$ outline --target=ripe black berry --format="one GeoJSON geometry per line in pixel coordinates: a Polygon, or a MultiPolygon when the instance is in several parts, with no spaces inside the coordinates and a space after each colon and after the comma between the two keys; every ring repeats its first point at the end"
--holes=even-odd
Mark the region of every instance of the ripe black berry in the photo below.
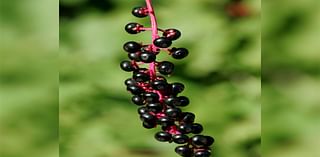
{"type": "Polygon", "coordinates": [[[130,42],[126,42],[123,46],[123,48],[126,52],[133,53],[139,51],[141,49],[142,45],[134,41],[128,41],[130,42]]]}
{"type": "Polygon", "coordinates": [[[133,53],[128,53],[128,58],[135,61],[139,62],[140,60],[140,52],[135,52],[133,53]]]}
{"type": "Polygon", "coordinates": [[[134,95],[132,98],[132,102],[137,105],[140,106],[140,105],[144,105],[144,100],[141,96],[137,95],[134,95]]]}
{"type": "Polygon", "coordinates": [[[172,54],[171,54],[173,58],[178,59],[182,59],[188,56],[189,53],[187,49],[183,48],[172,48],[171,50],[172,54]]]}
{"type": "Polygon", "coordinates": [[[132,14],[135,16],[141,18],[148,16],[147,8],[141,7],[135,7],[134,9],[133,7],[132,14]]]}
{"type": "Polygon", "coordinates": [[[164,100],[165,104],[169,106],[174,106],[172,107],[180,105],[180,102],[178,98],[174,97],[169,97],[164,100]]]}
{"type": "Polygon", "coordinates": [[[156,123],[154,122],[143,122],[142,124],[144,128],[148,129],[152,129],[152,128],[156,127],[156,123]]]}
{"type": "Polygon", "coordinates": [[[144,62],[145,63],[150,63],[155,61],[156,59],[156,55],[154,53],[150,52],[142,52],[140,56],[140,60],[144,62]]]}
{"type": "Polygon", "coordinates": [[[159,100],[159,95],[156,93],[148,92],[143,94],[144,100],[148,103],[152,103],[160,101],[159,100]]]}
{"type": "MultiPolygon", "coordinates": [[[[158,119],[158,123],[164,127],[165,128],[166,128],[170,126],[174,125],[174,120],[168,117],[162,117],[158,119]]],[[[163,129],[165,130],[167,129],[163,129]]]]}
{"type": "Polygon", "coordinates": [[[167,109],[165,113],[166,113],[167,116],[171,118],[175,118],[179,117],[179,116],[181,113],[181,109],[177,108],[171,108],[167,109]]]}
{"type": "Polygon", "coordinates": [[[192,125],[192,133],[194,134],[198,134],[202,132],[203,130],[203,128],[201,124],[195,123],[192,125]]]}
{"type": "Polygon", "coordinates": [[[168,85],[166,81],[164,80],[156,80],[151,83],[153,84],[151,84],[154,89],[158,90],[162,90],[166,89],[167,85],[168,85]]]}
{"type": "Polygon", "coordinates": [[[130,61],[122,61],[120,64],[121,69],[127,72],[130,72],[135,70],[135,68],[130,61]]]}
{"type": "Polygon", "coordinates": [[[126,79],[124,83],[125,83],[126,86],[132,85],[136,85],[137,84],[135,80],[131,78],[127,78],[129,79],[126,79]]]}
{"type": "Polygon", "coordinates": [[[191,133],[193,130],[192,129],[192,125],[190,124],[180,124],[178,128],[180,132],[184,133],[185,134],[191,133]]]}
{"type": "Polygon", "coordinates": [[[127,86],[127,88],[128,92],[129,91],[134,95],[138,95],[144,92],[144,90],[140,87],[136,85],[131,85],[127,86]]]}
{"type": "Polygon", "coordinates": [[[187,135],[183,134],[176,134],[178,135],[173,135],[172,138],[175,143],[180,144],[184,144],[188,142],[189,138],[187,135]]]}
{"type": "Polygon", "coordinates": [[[211,153],[207,150],[202,150],[195,152],[195,153],[194,157],[210,157],[211,153]]]}
{"type": "Polygon", "coordinates": [[[159,72],[164,75],[168,75],[172,73],[173,73],[174,69],[174,64],[170,62],[166,61],[162,61],[164,62],[160,62],[157,66],[159,72]]]}
{"type": "Polygon", "coordinates": [[[140,28],[141,28],[144,26],[137,23],[128,23],[125,27],[126,32],[130,34],[136,34],[141,32],[140,28]]]}
{"type": "Polygon", "coordinates": [[[143,72],[135,72],[133,75],[133,79],[138,82],[145,82],[149,80],[150,78],[148,74],[143,72]]]}
{"type": "Polygon", "coordinates": [[[148,104],[147,105],[148,109],[152,112],[157,113],[161,112],[163,110],[163,106],[159,103],[150,103],[148,104]]]}
{"type": "Polygon", "coordinates": [[[186,112],[182,113],[182,114],[181,118],[182,116],[181,120],[182,122],[187,123],[193,123],[195,119],[195,115],[193,113],[189,112],[186,112]]]}
{"type": "Polygon", "coordinates": [[[137,110],[140,115],[147,113],[149,113],[149,112],[148,108],[143,106],[144,107],[139,107],[138,110],[137,110]]]}
{"type": "Polygon", "coordinates": [[[177,105],[183,107],[189,105],[190,102],[188,98],[184,96],[180,96],[178,98],[180,103],[181,104],[177,105]]]}
{"type": "Polygon", "coordinates": [[[214,141],[214,139],[213,138],[209,136],[200,135],[196,135],[192,137],[192,145],[196,147],[208,147],[212,145],[214,141]]]}
{"type": "Polygon", "coordinates": [[[171,46],[172,42],[171,40],[164,37],[159,37],[161,38],[158,38],[153,41],[154,45],[160,48],[167,48],[171,46]]]}
{"type": "Polygon", "coordinates": [[[163,36],[167,38],[168,39],[172,40],[176,40],[181,36],[181,32],[179,30],[175,29],[168,29],[163,32],[163,36]]]}
{"type": "Polygon", "coordinates": [[[173,94],[177,94],[182,92],[183,91],[185,87],[182,83],[176,83],[178,82],[171,84],[171,91],[173,94]]]}
{"type": "Polygon", "coordinates": [[[191,157],[192,154],[192,150],[186,145],[184,146],[178,146],[175,148],[175,152],[178,154],[183,157],[191,157]]]}
{"type": "Polygon", "coordinates": [[[155,139],[161,142],[166,142],[171,140],[171,134],[167,133],[169,132],[160,131],[159,133],[158,131],[155,135],[155,139]]]}
{"type": "Polygon", "coordinates": [[[140,119],[144,122],[150,122],[151,123],[156,122],[156,120],[157,118],[153,115],[149,113],[143,113],[145,114],[141,114],[140,119]]]}

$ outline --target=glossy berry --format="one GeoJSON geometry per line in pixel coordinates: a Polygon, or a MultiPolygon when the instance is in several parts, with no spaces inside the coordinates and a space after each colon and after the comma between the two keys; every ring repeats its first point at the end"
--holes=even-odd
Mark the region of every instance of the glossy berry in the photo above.
{"type": "Polygon", "coordinates": [[[167,38],[168,39],[172,40],[176,40],[181,36],[181,32],[179,30],[175,29],[168,29],[163,32],[163,36],[167,38]]]}
{"type": "Polygon", "coordinates": [[[195,115],[193,113],[189,112],[184,112],[183,114],[182,112],[181,121],[181,122],[186,123],[193,123],[195,119],[195,115]]]}
{"type": "MultiPolygon", "coordinates": [[[[162,117],[158,119],[158,123],[164,127],[166,128],[170,126],[174,125],[174,120],[168,117],[162,117]]],[[[166,130],[165,128],[164,130],[166,130]]]]}
{"type": "Polygon", "coordinates": [[[192,150],[186,145],[184,146],[178,146],[175,148],[175,152],[178,154],[183,157],[191,157],[192,154],[192,150]]]}
{"type": "Polygon", "coordinates": [[[141,96],[137,95],[134,95],[132,98],[132,102],[137,105],[139,106],[144,105],[144,100],[141,96]]]}
{"type": "Polygon", "coordinates": [[[166,88],[168,85],[166,81],[164,80],[156,80],[151,83],[151,84],[154,89],[158,90],[162,90],[166,89],[166,88]]]}
{"type": "Polygon", "coordinates": [[[163,110],[163,106],[159,103],[151,103],[147,104],[148,109],[152,112],[154,113],[158,113],[162,111],[163,110]]]}
{"type": "Polygon", "coordinates": [[[172,48],[171,51],[172,54],[171,54],[173,58],[178,59],[182,59],[188,56],[189,53],[187,49],[183,48],[172,48]]]}
{"type": "Polygon", "coordinates": [[[165,104],[169,106],[174,106],[172,107],[180,105],[180,102],[178,98],[174,97],[169,97],[165,99],[164,102],[165,104]]]}
{"type": "Polygon", "coordinates": [[[171,134],[167,133],[169,132],[160,131],[159,133],[158,131],[155,135],[155,139],[161,142],[166,142],[171,140],[171,134]]]}
{"type": "Polygon", "coordinates": [[[161,38],[158,38],[153,41],[154,45],[160,48],[167,48],[171,46],[172,42],[171,40],[164,37],[159,37],[161,38]]]}
{"type": "Polygon", "coordinates": [[[130,72],[135,70],[135,68],[130,61],[122,61],[120,64],[121,69],[127,72],[130,72]]]}
{"type": "Polygon", "coordinates": [[[142,45],[134,41],[128,41],[130,42],[126,42],[123,46],[123,48],[126,52],[133,53],[139,51],[141,49],[142,45]]]}
{"type": "Polygon", "coordinates": [[[175,94],[181,93],[184,89],[186,87],[181,83],[176,83],[178,82],[171,84],[171,92],[175,94]]]}
{"type": "Polygon", "coordinates": [[[184,96],[180,96],[178,97],[180,104],[178,106],[184,107],[188,105],[189,105],[190,102],[188,98],[184,96]]]}
{"type": "Polygon", "coordinates": [[[133,53],[128,53],[128,58],[137,62],[141,61],[140,58],[140,52],[135,52],[133,53]]]}
{"type": "Polygon", "coordinates": [[[196,135],[192,137],[192,145],[196,147],[208,147],[212,145],[214,141],[214,139],[213,138],[209,136],[200,135],[196,135]]]}
{"type": "Polygon", "coordinates": [[[157,124],[154,122],[143,122],[142,124],[144,128],[149,129],[155,128],[157,124]]]}
{"type": "Polygon", "coordinates": [[[144,72],[135,72],[133,75],[133,79],[138,82],[145,82],[149,80],[150,78],[148,74],[144,72]]]}
{"type": "Polygon", "coordinates": [[[124,81],[126,82],[124,82],[126,86],[133,85],[137,85],[137,83],[134,79],[130,78],[129,78],[124,81]]]}
{"type": "Polygon", "coordinates": [[[143,122],[147,122],[152,123],[156,122],[156,120],[157,118],[153,115],[149,113],[143,113],[145,114],[141,114],[140,118],[143,122]]]}
{"type": "Polygon", "coordinates": [[[167,116],[171,118],[175,118],[179,117],[179,116],[181,113],[181,109],[177,108],[171,108],[167,109],[165,113],[166,113],[167,116]]]}
{"type": "Polygon", "coordinates": [[[194,157],[210,157],[211,153],[207,150],[202,150],[195,152],[194,157]]]}
{"type": "Polygon", "coordinates": [[[156,55],[154,53],[150,52],[142,52],[140,56],[140,60],[145,63],[150,63],[155,61],[156,59],[156,55]]]}
{"type": "Polygon", "coordinates": [[[157,68],[160,73],[164,75],[168,75],[173,73],[174,69],[174,64],[170,62],[166,61],[162,61],[164,62],[160,62],[157,66],[157,68]]]}
{"type": "Polygon", "coordinates": [[[149,113],[149,112],[148,108],[143,106],[144,107],[139,107],[138,110],[137,110],[140,115],[147,113],[149,113]]]}
{"type": "Polygon", "coordinates": [[[131,92],[133,95],[138,95],[144,92],[144,91],[141,87],[134,85],[129,85],[128,87],[127,85],[127,90],[131,92]]]}
{"type": "Polygon", "coordinates": [[[176,134],[178,135],[173,135],[172,137],[173,141],[177,144],[184,144],[188,142],[189,141],[189,137],[187,135],[183,134],[176,134]]]}
{"type": "Polygon", "coordinates": [[[141,32],[143,30],[139,29],[143,27],[144,26],[137,23],[128,23],[125,27],[126,32],[130,34],[136,34],[141,32]]]}
{"type": "Polygon", "coordinates": [[[133,7],[132,14],[136,17],[142,18],[148,16],[147,8],[141,7],[135,7],[134,9],[133,7]]]}
{"type": "Polygon", "coordinates": [[[180,132],[184,133],[185,134],[191,133],[193,130],[192,129],[192,125],[190,124],[180,124],[178,128],[180,132]]]}
{"type": "Polygon", "coordinates": [[[145,93],[143,94],[144,100],[148,103],[152,103],[160,101],[159,100],[159,95],[156,93],[150,92],[145,93]]]}
{"type": "Polygon", "coordinates": [[[192,125],[192,133],[195,134],[200,134],[203,130],[203,128],[201,124],[195,123],[192,125]]]}

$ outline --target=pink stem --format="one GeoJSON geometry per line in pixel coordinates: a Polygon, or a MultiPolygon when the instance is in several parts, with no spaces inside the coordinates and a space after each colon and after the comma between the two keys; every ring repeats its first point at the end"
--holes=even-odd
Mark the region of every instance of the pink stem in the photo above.
{"type": "MultiPolygon", "coordinates": [[[[159,37],[158,32],[157,20],[155,14],[152,4],[151,0],[146,0],[146,3],[147,7],[151,22],[152,38],[152,46],[151,44],[152,49],[154,52],[157,51],[157,48],[153,43],[154,40],[159,37]]],[[[153,62],[149,64],[149,70],[152,81],[156,76],[156,69],[155,62],[153,62]]]]}

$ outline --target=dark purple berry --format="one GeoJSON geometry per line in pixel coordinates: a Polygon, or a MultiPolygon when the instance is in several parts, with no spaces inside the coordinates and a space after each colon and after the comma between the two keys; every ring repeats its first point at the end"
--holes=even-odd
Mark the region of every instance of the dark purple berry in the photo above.
{"type": "Polygon", "coordinates": [[[142,124],[144,128],[149,129],[155,128],[156,127],[156,123],[154,122],[143,122],[142,124]]]}
{"type": "Polygon", "coordinates": [[[183,114],[182,112],[181,121],[184,123],[193,123],[195,119],[195,115],[193,113],[189,112],[184,112],[183,114]]]}
{"type": "Polygon", "coordinates": [[[160,73],[164,75],[168,75],[173,73],[174,69],[174,64],[170,62],[166,61],[162,61],[164,62],[160,62],[157,66],[157,68],[160,73]]]}
{"type": "Polygon", "coordinates": [[[167,133],[169,132],[160,131],[159,133],[158,131],[155,135],[155,139],[161,142],[166,142],[171,140],[171,134],[167,133]]]}
{"type": "Polygon", "coordinates": [[[140,62],[140,52],[136,52],[132,53],[128,53],[128,58],[137,62],[140,62]]]}
{"type": "Polygon", "coordinates": [[[172,42],[171,40],[164,37],[159,37],[161,38],[158,38],[153,41],[154,45],[160,48],[167,48],[171,46],[172,42]]]}
{"type": "Polygon", "coordinates": [[[135,70],[136,69],[132,64],[130,61],[122,61],[120,64],[121,69],[127,72],[131,72],[135,70]]]}
{"type": "Polygon", "coordinates": [[[132,85],[136,85],[137,83],[134,79],[130,78],[126,79],[124,83],[125,83],[126,86],[132,85]]]}
{"type": "Polygon", "coordinates": [[[164,37],[171,40],[176,40],[181,36],[181,32],[179,30],[175,29],[168,29],[164,31],[163,34],[164,37]]]}
{"type": "Polygon", "coordinates": [[[141,28],[144,26],[137,23],[128,23],[125,27],[126,32],[128,32],[130,34],[136,34],[141,32],[140,28],[141,28]]]}
{"type": "Polygon", "coordinates": [[[181,124],[178,126],[178,130],[182,133],[187,134],[192,132],[193,130],[192,129],[192,125],[190,124],[181,124]]]}
{"type": "Polygon", "coordinates": [[[164,131],[165,130],[167,129],[167,127],[174,125],[174,120],[173,120],[168,117],[162,117],[158,119],[158,123],[164,127],[165,127],[164,131]]]}
{"type": "Polygon", "coordinates": [[[175,94],[181,93],[184,89],[186,87],[181,83],[175,82],[177,83],[172,83],[171,86],[172,90],[171,88],[172,91],[171,92],[175,94]]]}
{"type": "Polygon", "coordinates": [[[144,100],[141,96],[137,95],[134,95],[132,98],[132,102],[137,105],[139,106],[144,105],[144,100]]]}
{"type": "Polygon", "coordinates": [[[133,75],[133,79],[138,82],[145,82],[149,80],[150,79],[149,74],[142,72],[135,72],[133,75]]]}
{"type": "Polygon", "coordinates": [[[153,115],[149,113],[143,113],[145,114],[141,114],[140,119],[144,122],[151,122],[149,123],[153,122],[156,122],[157,118],[153,115]]]}
{"type": "Polygon", "coordinates": [[[156,80],[151,83],[151,84],[154,89],[159,90],[165,90],[168,85],[166,81],[164,80],[156,80]]]}
{"type": "Polygon", "coordinates": [[[176,118],[180,116],[181,112],[181,109],[177,108],[171,108],[167,109],[165,113],[168,117],[172,118],[176,118]]]}
{"type": "Polygon", "coordinates": [[[148,103],[152,103],[160,101],[159,100],[159,95],[156,93],[148,92],[143,94],[144,100],[148,103]]]}
{"type": "Polygon", "coordinates": [[[180,104],[178,106],[184,107],[188,105],[189,105],[190,102],[188,98],[184,96],[180,96],[178,97],[180,104]]]}
{"type": "Polygon", "coordinates": [[[157,113],[161,112],[163,110],[163,106],[159,103],[150,103],[148,104],[147,105],[148,109],[152,112],[157,113]]]}
{"type": "Polygon", "coordinates": [[[178,59],[182,59],[188,56],[189,53],[187,49],[183,48],[172,48],[171,50],[172,54],[171,54],[173,58],[178,59]]]}
{"type": "Polygon", "coordinates": [[[192,125],[192,133],[195,134],[200,134],[203,130],[203,128],[201,124],[195,123],[192,125]]]}
{"type": "Polygon", "coordinates": [[[142,52],[140,55],[140,60],[145,63],[150,63],[155,61],[156,59],[156,55],[154,53],[150,52],[142,52]]]}
{"type": "Polygon", "coordinates": [[[200,135],[196,135],[192,137],[192,145],[196,147],[207,147],[211,146],[214,142],[214,139],[213,138],[209,136],[200,135]]]}
{"type": "Polygon", "coordinates": [[[141,49],[142,45],[134,41],[128,41],[130,42],[126,42],[123,46],[123,48],[126,52],[133,53],[139,51],[141,49]]]}
{"type": "Polygon", "coordinates": [[[211,153],[207,150],[202,150],[195,152],[194,157],[210,157],[211,153]]]}
{"type": "Polygon", "coordinates": [[[187,145],[183,146],[178,146],[175,148],[175,152],[181,156],[184,157],[191,157],[192,153],[191,147],[190,149],[187,145]]]}
{"type": "Polygon", "coordinates": [[[138,110],[137,110],[140,115],[147,113],[149,113],[150,112],[147,107],[146,107],[142,106],[144,107],[139,107],[138,110]]]}
{"type": "Polygon", "coordinates": [[[129,91],[134,95],[138,95],[144,92],[144,90],[140,87],[136,85],[131,85],[127,86],[127,88],[128,92],[129,91]]]}
{"type": "Polygon", "coordinates": [[[141,7],[135,7],[134,9],[133,7],[132,14],[136,17],[142,18],[148,16],[147,8],[141,7]]]}
{"type": "Polygon", "coordinates": [[[183,134],[176,134],[178,135],[173,135],[172,138],[175,143],[180,144],[184,144],[188,142],[189,141],[189,137],[187,135],[183,134]]]}
{"type": "Polygon", "coordinates": [[[180,105],[180,102],[178,98],[174,97],[169,97],[165,99],[164,102],[165,104],[169,106],[174,106],[172,107],[180,105]]]}

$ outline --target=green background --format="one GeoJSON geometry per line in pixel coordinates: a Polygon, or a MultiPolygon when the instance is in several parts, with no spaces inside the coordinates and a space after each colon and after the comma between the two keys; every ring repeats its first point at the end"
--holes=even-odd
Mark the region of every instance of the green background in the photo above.
{"type": "MultiPolygon", "coordinates": [[[[60,0],[60,20],[59,15],[58,1],[29,0],[25,1],[12,0],[0,2],[0,156],[7,157],[100,157],[175,157],[174,144],[156,142],[152,135],[159,129],[147,130],[142,127],[136,111],[137,107],[130,102],[130,96],[122,82],[131,75],[120,70],[119,62],[127,57],[122,48],[123,43],[130,40],[150,42],[151,35],[147,32],[137,35],[127,35],[122,27],[129,22],[137,22],[149,26],[149,19],[137,19],[130,14],[132,7],[144,4],[143,0],[60,0]]],[[[158,59],[174,61],[176,67],[175,74],[167,79],[171,81],[181,81],[187,86],[183,94],[191,98],[191,104],[183,110],[196,113],[196,121],[204,125],[205,129],[204,133],[215,137],[216,141],[212,149],[216,157],[257,157],[264,156],[277,157],[320,156],[318,148],[320,138],[319,115],[319,72],[320,46],[317,41],[320,34],[320,21],[319,2],[315,0],[279,1],[273,0],[263,1],[261,10],[260,0],[244,0],[243,3],[249,11],[249,15],[241,18],[229,17],[223,7],[228,4],[228,0],[153,0],[161,28],[178,28],[182,33],[182,37],[173,44],[178,47],[187,47],[191,54],[183,61],[174,60],[164,54],[158,59]]]]}

